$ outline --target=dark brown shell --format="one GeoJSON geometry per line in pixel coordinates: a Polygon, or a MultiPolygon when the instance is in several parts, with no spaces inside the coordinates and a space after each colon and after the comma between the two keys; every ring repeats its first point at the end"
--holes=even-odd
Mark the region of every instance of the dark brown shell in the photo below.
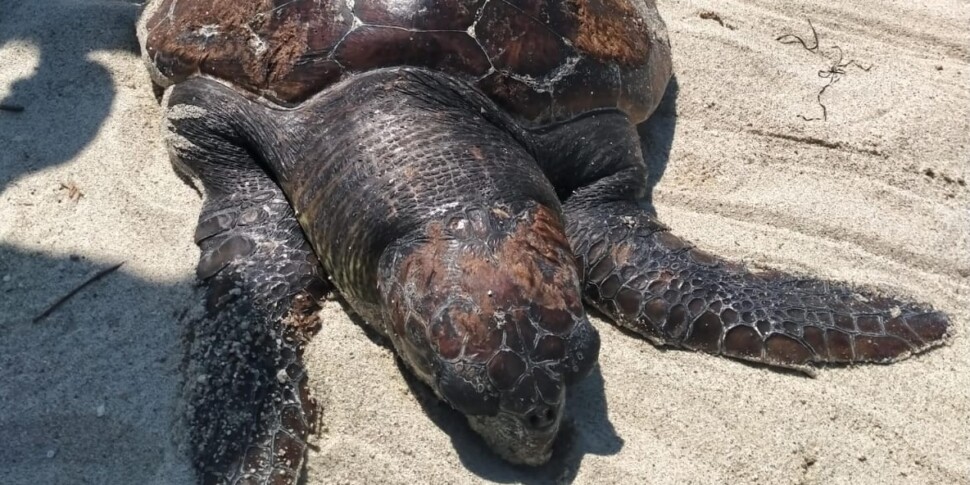
{"type": "Polygon", "coordinates": [[[154,0],[146,9],[139,24],[139,37],[157,83],[166,86],[200,73],[218,77],[283,105],[301,102],[350,74],[377,68],[404,65],[427,67],[459,76],[475,83],[508,111],[530,120],[553,121],[597,108],[618,106],[636,121],[646,118],[659,102],[672,71],[666,30],[651,0],[154,0]]]}

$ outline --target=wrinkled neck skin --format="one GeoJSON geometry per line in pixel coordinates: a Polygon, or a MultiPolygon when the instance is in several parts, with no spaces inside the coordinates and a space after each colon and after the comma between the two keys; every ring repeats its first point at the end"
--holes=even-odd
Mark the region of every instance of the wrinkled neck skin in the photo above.
{"type": "Polygon", "coordinates": [[[314,98],[283,119],[284,130],[293,134],[279,146],[289,152],[280,157],[282,165],[277,171],[304,228],[344,297],[373,325],[380,325],[377,273],[378,259],[395,241],[426,232],[426,227],[464,209],[502,207],[513,211],[537,203],[559,214],[561,209],[554,191],[526,150],[502,120],[486,118],[479,107],[439,79],[439,74],[416,70],[392,69],[361,74],[314,98]]]}
{"type": "Polygon", "coordinates": [[[577,264],[566,240],[558,197],[535,160],[526,133],[475,89],[443,74],[415,69],[396,68],[369,72],[344,81],[297,108],[273,113],[273,127],[255,130],[264,137],[254,143],[291,200],[301,224],[343,297],[370,325],[390,339],[405,364],[441,398],[468,416],[470,424],[498,454],[513,462],[537,465],[547,461],[562,417],[566,385],[589,373],[596,361],[600,342],[583,309],[577,264]]]}

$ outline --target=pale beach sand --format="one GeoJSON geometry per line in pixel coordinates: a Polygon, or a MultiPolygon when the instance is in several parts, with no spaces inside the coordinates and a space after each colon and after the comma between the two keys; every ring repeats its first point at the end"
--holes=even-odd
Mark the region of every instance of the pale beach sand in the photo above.
{"type": "MultiPolygon", "coordinates": [[[[552,464],[534,471],[511,466],[492,456],[456,414],[412,389],[389,350],[371,342],[335,302],[326,304],[322,328],[307,351],[312,383],[322,409],[322,426],[309,457],[308,483],[474,483],[478,482],[673,483],[970,483],[970,187],[970,5],[958,0],[839,3],[742,1],[661,1],[673,48],[676,82],[662,108],[642,130],[658,183],[653,195],[656,212],[675,232],[718,254],[763,266],[844,281],[929,303],[952,315],[954,336],[947,346],[895,365],[824,369],[813,379],[695,353],[661,350],[597,321],[603,340],[600,370],[571,392],[567,436],[552,464]],[[823,95],[828,121],[804,121],[821,114],[815,95],[827,81],[816,74],[836,61],[834,45],[871,70],[852,67],[823,95]],[[810,40],[809,18],[818,30],[822,55],[774,40],[792,32],[810,40]],[[715,11],[724,24],[701,14],[715,11]]],[[[162,140],[159,111],[133,33],[139,5],[124,1],[0,1],[0,101],[24,106],[24,112],[0,111],[0,484],[180,484],[193,482],[175,417],[180,353],[178,317],[190,307],[197,250],[191,239],[201,201],[171,170],[162,140]],[[123,268],[85,289],[38,324],[31,319],[98,269],[124,260],[123,268]],[[81,190],[77,201],[63,185],[81,190]]]]}

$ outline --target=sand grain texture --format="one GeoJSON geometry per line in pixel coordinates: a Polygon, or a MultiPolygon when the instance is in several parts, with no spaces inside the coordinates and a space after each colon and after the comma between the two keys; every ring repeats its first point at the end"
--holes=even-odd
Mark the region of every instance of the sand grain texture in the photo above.
{"type": "MultiPolygon", "coordinates": [[[[570,396],[567,440],[552,465],[533,471],[508,466],[488,453],[459,417],[407,382],[390,351],[371,342],[334,302],[325,306],[323,327],[308,351],[313,386],[322,406],[322,427],[309,458],[309,484],[517,482],[652,483],[970,483],[970,310],[970,33],[970,6],[957,0],[915,3],[884,0],[857,6],[817,1],[798,3],[747,0],[723,2],[660,2],[673,44],[676,88],[643,132],[657,185],[652,198],[657,214],[677,232],[712,252],[764,266],[840,280],[931,303],[953,316],[955,336],[947,347],[893,366],[826,369],[813,380],[685,351],[662,351],[598,322],[604,340],[600,369],[570,396]],[[787,32],[809,37],[807,18],[816,25],[823,48],[837,45],[871,70],[846,69],[846,75],[825,93],[828,122],[799,119],[821,115],[815,96],[835,55],[830,49],[815,53],[774,40],[787,32]],[[713,10],[725,25],[699,14],[713,10]]],[[[134,40],[135,3],[107,0],[24,2],[0,0],[0,101],[25,106],[22,113],[0,111],[0,483],[191,483],[191,470],[181,451],[176,415],[179,358],[178,319],[190,306],[197,250],[191,239],[201,200],[171,172],[160,133],[160,114],[134,40]],[[121,261],[125,267],[88,288],[36,325],[29,320],[96,270],[121,261]],[[84,195],[74,201],[62,186],[76,186],[84,195]]]]}

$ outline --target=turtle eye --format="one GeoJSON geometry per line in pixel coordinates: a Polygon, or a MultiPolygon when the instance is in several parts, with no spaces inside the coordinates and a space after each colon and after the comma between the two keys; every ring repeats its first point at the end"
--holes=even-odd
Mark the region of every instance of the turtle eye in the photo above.
{"type": "Polygon", "coordinates": [[[563,372],[567,385],[577,382],[588,375],[593,369],[597,361],[600,348],[600,338],[598,333],[585,315],[577,322],[569,336],[566,338],[567,346],[566,356],[564,360],[563,372]]]}
{"type": "Polygon", "coordinates": [[[458,362],[444,362],[439,365],[436,377],[437,390],[442,398],[458,411],[467,415],[481,415],[494,416],[499,412],[499,395],[489,381],[485,366],[481,364],[473,364],[460,361],[458,362]]]}

